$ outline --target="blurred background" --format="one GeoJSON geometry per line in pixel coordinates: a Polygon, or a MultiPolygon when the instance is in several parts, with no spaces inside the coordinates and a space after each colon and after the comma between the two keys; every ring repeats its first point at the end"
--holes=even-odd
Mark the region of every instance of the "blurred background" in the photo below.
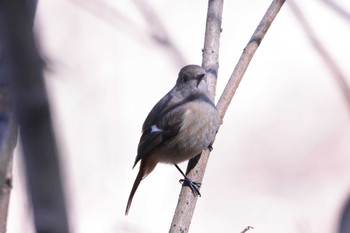
{"type": "MultiPolygon", "coordinates": [[[[207,6],[207,1],[170,1],[53,0],[39,1],[34,26],[40,51],[47,64],[45,75],[61,159],[72,232],[81,233],[141,232],[146,233],[168,232],[181,187],[178,181],[181,177],[175,167],[160,164],[141,184],[136,194],[128,216],[124,216],[127,199],[139,167],[132,170],[143,121],[152,107],[175,83],[179,69],[186,64],[201,64],[207,6]]],[[[344,0],[295,1],[306,17],[317,39],[328,52],[328,58],[315,49],[288,1],[277,16],[251,63],[229,108],[214,144],[192,223],[190,232],[240,232],[249,225],[254,227],[253,232],[315,232],[320,233],[339,232],[340,218],[350,192],[350,104],[335,78],[335,71],[330,69],[325,59],[331,59],[349,84],[350,65],[350,3],[344,0]]],[[[271,1],[253,0],[249,1],[238,0],[224,2],[218,82],[216,97],[218,99],[243,50],[271,1]]],[[[17,147],[14,164],[14,181],[10,204],[8,227],[8,233],[33,233],[30,206],[26,195],[22,160],[17,147]]]]}

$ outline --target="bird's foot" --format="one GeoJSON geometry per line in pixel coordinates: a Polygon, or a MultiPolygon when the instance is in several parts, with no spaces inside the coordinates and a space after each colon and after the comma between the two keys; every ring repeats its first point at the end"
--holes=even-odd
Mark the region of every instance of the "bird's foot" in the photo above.
{"type": "Polygon", "coordinates": [[[201,192],[200,194],[199,188],[201,187],[201,183],[195,182],[190,179],[189,178],[185,176],[184,179],[180,179],[179,182],[184,185],[189,187],[191,190],[194,196],[198,196],[201,197],[201,192]]]}
{"type": "Polygon", "coordinates": [[[196,196],[201,196],[200,192],[199,191],[200,186],[201,188],[201,183],[195,182],[188,178],[182,171],[178,166],[177,164],[174,164],[175,166],[182,175],[183,175],[184,179],[180,179],[179,182],[185,186],[188,186],[191,190],[195,197],[196,196]]]}
{"type": "Polygon", "coordinates": [[[214,149],[213,148],[211,143],[208,147],[208,148],[210,152],[214,149]]]}

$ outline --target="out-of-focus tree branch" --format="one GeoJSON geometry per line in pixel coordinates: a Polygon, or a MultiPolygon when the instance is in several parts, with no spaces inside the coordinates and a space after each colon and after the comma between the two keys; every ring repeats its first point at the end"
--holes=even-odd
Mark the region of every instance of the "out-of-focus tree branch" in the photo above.
{"type": "Polygon", "coordinates": [[[186,63],[184,56],[176,46],[169,36],[167,30],[166,30],[157,14],[154,10],[149,4],[148,1],[140,0],[135,0],[133,1],[148,24],[148,26],[150,33],[151,37],[165,49],[169,51],[169,52],[172,56],[174,63],[178,65],[179,66],[184,66],[186,63]]]}
{"type": "Polygon", "coordinates": [[[37,51],[32,30],[32,18],[34,14],[28,12],[31,1],[10,0],[12,1],[0,1],[0,8],[4,14],[5,33],[10,64],[12,91],[14,99],[17,118],[20,128],[20,135],[23,151],[28,188],[33,209],[35,227],[37,233],[68,233],[69,231],[65,201],[60,173],[59,160],[52,126],[48,100],[44,83],[42,70],[43,64],[37,51]]]}
{"type": "Polygon", "coordinates": [[[291,9],[304,32],[306,36],[316,51],[319,53],[320,57],[328,68],[329,69],[339,88],[339,89],[343,96],[349,112],[350,114],[350,88],[345,76],[323,44],[318,38],[316,34],[312,28],[301,10],[294,0],[287,1],[291,9]]]}
{"type": "Polygon", "coordinates": [[[7,221],[10,193],[12,186],[12,169],[13,153],[17,140],[17,127],[14,109],[15,109],[13,97],[11,90],[11,83],[10,81],[13,75],[10,55],[10,51],[8,47],[7,26],[5,22],[6,16],[4,9],[0,6],[0,233],[5,233],[7,228],[7,221]]]}
{"type": "MultiPolygon", "coordinates": [[[[12,188],[12,167],[13,153],[17,140],[17,125],[14,114],[14,108],[12,98],[10,91],[10,86],[6,84],[0,87],[0,233],[4,233],[6,232],[8,209],[9,204],[10,192],[12,188]]],[[[6,69],[2,63],[0,66],[0,73],[6,69]]],[[[4,78],[1,74],[0,79],[4,78]]]]}
{"type": "Polygon", "coordinates": [[[146,1],[135,0],[133,1],[135,5],[147,24],[146,33],[144,33],[142,27],[134,22],[124,13],[120,10],[104,1],[84,0],[70,0],[70,1],[91,14],[96,16],[100,19],[104,20],[104,22],[108,23],[119,30],[124,32],[127,34],[132,36],[132,39],[150,38],[153,42],[159,45],[171,55],[170,57],[177,66],[183,66],[187,63],[183,55],[176,45],[171,39],[166,29],[163,25],[160,18],[158,17],[157,13],[150,4],[146,1]]]}
{"type": "Polygon", "coordinates": [[[340,217],[339,227],[338,229],[338,233],[349,233],[350,231],[350,194],[349,196],[345,203],[344,204],[340,217]]]}
{"type": "Polygon", "coordinates": [[[137,39],[142,38],[142,29],[134,22],[124,13],[111,5],[104,1],[84,0],[70,0],[72,3],[77,5],[81,9],[92,15],[116,28],[120,31],[124,32],[128,35],[131,35],[131,39],[137,39]]]}
{"type": "Polygon", "coordinates": [[[350,23],[350,13],[344,9],[345,8],[340,5],[336,1],[332,0],[320,0],[324,3],[337,13],[344,19],[348,22],[350,23]]]}

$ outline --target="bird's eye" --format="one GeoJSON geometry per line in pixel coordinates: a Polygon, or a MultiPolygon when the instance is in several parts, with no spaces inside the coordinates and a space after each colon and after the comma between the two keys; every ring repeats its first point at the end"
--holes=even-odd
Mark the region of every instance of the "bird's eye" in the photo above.
{"type": "Polygon", "coordinates": [[[182,77],[182,81],[185,83],[191,78],[187,75],[185,73],[182,77]]]}

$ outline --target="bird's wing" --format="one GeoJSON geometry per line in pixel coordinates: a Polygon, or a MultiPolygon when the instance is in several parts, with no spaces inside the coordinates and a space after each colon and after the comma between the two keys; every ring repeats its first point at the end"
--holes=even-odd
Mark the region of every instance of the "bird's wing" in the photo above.
{"type": "Polygon", "coordinates": [[[165,143],[173,137],[177,135],[182,126],[183,120],[184,108],[179,108],[179,105],[175,105],[169,104],[172,100],[170,99],[163,100],[163,98],[152,110],[148,116],[144,124],[142,137],[141,136],[138,148],[138,153],[135,162],[134,167],[138,161],[146,157],[156,148],[160,146],[165,143]],[[157,105],[161,103],[166,105],[157,105]],[[168,106],[165,109],[164,106],[168,106]]]}
{"type": "Polygon", "coordinates": [[[157,124],[163,116],[165,111],[167,107],[171,106],[174,99],[172,94],[172,90],[166,94],[152,109],[149,113],[143,124],[142,129],[143,134],[147,129],[150,129],[152,125],[157,124]]]}

